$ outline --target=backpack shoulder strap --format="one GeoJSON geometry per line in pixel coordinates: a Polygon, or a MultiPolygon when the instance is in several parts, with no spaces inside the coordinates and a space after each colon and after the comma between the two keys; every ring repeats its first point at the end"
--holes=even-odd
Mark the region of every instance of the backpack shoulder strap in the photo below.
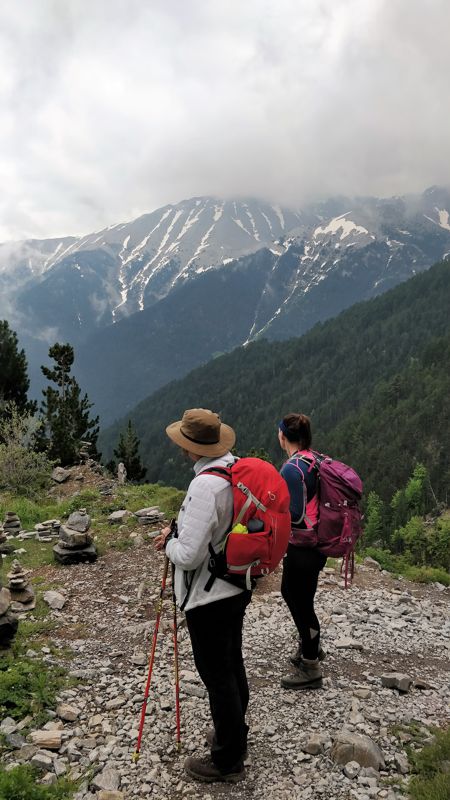
{"type": "Polygon", "coordinates": [[[210,474],[215,475],[222,477],[231,483],[231,465],[226,467],[212,467],[208,469],[201,471],[197,477],[210,474]]]}

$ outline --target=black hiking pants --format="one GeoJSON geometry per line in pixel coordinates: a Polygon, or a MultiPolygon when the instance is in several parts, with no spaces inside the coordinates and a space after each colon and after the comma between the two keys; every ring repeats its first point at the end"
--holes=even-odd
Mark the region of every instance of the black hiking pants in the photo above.
{"type": "Polygon", "coordinates": [[[283,561],[283,570],[281,590],[284,599],[288,606],[298,631],[301,643],[303,657],[312,660],[317,658],[320,640],[320,625],[314,609],[314,599],[317,587],[319,574],[325,565],[327,560],[325,556],[313,548],[299,547],[290,543],[283,561]]]}
{"type": "Polygon", "coordinates": [[[249,692],[246,674],[242,656],[242,630],[246,607],[251,599],[251,594],[244,590],[240,594],[186,611],[186,620],[191,639],[195,664],[199,674],[208,692],[210,707],[216,736],[211,751],[212,760],[219,770],[226,772],[242,761],[247,745],[248,727],[244,721],[249,699],[249,692]]]}

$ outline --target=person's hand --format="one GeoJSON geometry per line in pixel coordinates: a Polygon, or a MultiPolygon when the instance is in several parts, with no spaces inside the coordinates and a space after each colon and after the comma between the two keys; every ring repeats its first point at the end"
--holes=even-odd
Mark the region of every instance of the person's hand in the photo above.
{"type": "Polygon", "coordinates": [[[168,537],[171,533],[171,527],[167,526],[161,530],[160,535],[155,538],[154,542],[155,548],[159,551],[164,549],[166,541],[168,537]]]}

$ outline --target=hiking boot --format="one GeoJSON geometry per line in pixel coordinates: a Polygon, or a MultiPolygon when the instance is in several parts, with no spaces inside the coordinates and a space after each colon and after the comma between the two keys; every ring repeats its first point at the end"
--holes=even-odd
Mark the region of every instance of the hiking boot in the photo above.
{"type": "MultiPolygon", "coordinates": [[[[215,742],[215,732],[214,728],[211,728],[206,731],[205,740],[206,738],[206,743],[210,749],[211,748],[212,748],[215,742]]],[[[247,746],[242,756],[243,760],[247,759],[248,751],[247,746]]]]}
{"type": "Polygon", "coordinates": [[[281,687],[288,689],[316,689],[322,687],[322,671],[318,659],[312,661],[301,658],[301,662],[295,671],[281,678],[281,687]]]}
{"type": "Polygon", "coordinates": [[[188,775],[196,780],[207,783],[216,782],[236,783],[242,781],[245,777],[245,768],[241,760],[229,770],[222,772],[212,761],[209,757],[205,758],[200,758],[188,757],[185,761],[184,768],[188,775]]]}
{"type": "MultiPolygon", "coordinates": [[[[302,661],[302,656],[301,641],[296,650],[292,652],[292,653],[289,659],[290,663],[295,667],[299,667],[302,661]]],[[[325,660],[326,654],[322,647],[319,644],[318,656],[318,660],[321,662],[325,660]]]]}

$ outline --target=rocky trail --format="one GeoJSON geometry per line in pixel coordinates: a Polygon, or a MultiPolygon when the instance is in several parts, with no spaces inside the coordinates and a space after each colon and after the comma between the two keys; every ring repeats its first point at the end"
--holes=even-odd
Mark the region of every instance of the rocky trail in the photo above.
{"type": "MultiPolygon", "coordinates": [[[[62,609],[49,612],[56,624],[51,636],[54,647],[71,651],[70,670],[79,685],[62,693],[54,721],[46,725],[57,739],[50,749],[45,737],[12,752],[7,759],[16,763],[31,759],[51,775],[69,772],[76,777],[87,774],[76,800],[200,797],[205,800],[233,795],[245,799],[264,797],[271,800],[340,800],[400,797],[397,788],[408,781],[408,763],[404,748],[419,733],[426,741],[429,726],[447,724],[450,717],[448,675],[449,637],[448,590],[413,584],[378,571],[374,566],[359,566],[353,586],[346,591],[332,568],[322,574],[317,600],[326,654],[323,690],[301,692],[282,690],[279,677],[289,670],[288,655],[295,645],[293,626],[279,592],[279,574],[260,584],[247,613],[244,629],[244,651],[251,691],[249,714],[250,734],[246,781],[234,786],[197,784],[182,773],[185,755],[204,752],[205,734],[210,722],[207,698],[194,668],[187,632],[182,620],[179,633],[181,684],[182,752],[176,751],[173,681],[173,648],[170,598],[166,599],[140,761],[132,764],[163,562],[149,540],[123,552],[109,551],[94,564],[40,568],[36,573],[59,588],[67,600],[62,609]],[[399,685],[405,692],[382,684],[399,685]]],[[[49,662],[58,657],[47,651],[44,657],[49,662]]]]}

